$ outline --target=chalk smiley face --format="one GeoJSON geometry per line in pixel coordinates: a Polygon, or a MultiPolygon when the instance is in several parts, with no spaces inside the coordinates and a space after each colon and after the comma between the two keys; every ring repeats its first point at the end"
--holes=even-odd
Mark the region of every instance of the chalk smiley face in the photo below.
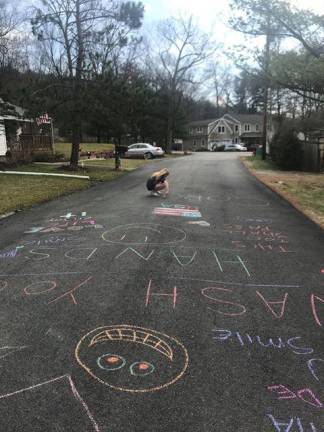
{"type": "Polygon", "coordinates": [[[107,386],[117,390],[136,393],[156,391],[167,387],[174,383],[182,377],[188,366],[188,354],[186,348],[176,339],[154,330],[130,325],[115,325],[98,328],[83,336],[77,345],[75,353],[78,363],[97,381],[107,386]]]}
{"type": "Polygon", "coordinates": [[[186,232],[176,227],[149,223],[132,223],[130,224],[116,226],[107,231],[102,234],[102,239],[107,242],[117,244],[132,245],[147,245],[172,244],[184,241],[186,237],[186,232]]]}

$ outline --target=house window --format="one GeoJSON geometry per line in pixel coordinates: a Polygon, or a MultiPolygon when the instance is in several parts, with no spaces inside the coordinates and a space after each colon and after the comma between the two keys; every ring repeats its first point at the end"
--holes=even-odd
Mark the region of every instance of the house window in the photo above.
{"type": "Polygon", "coordinates": [[[202,127],[197,127],[196,130],[197,133],[202,133],[202,127]]]}
{"type": "Polygon", "coordinates": [[[235,132],[238,132],[239,130],[239,126],[237,125],[235,125],[235,132]]]}
{"type": "Polygon", "coordinates": [[[255,129],[258,133],[259,129],[259,124],[256,124],[255,127],[255,129]]]}
{"type": "Polygon", "coordinates": [[[221,133],[219,134],[224,133],[225,133],[225,126],[218,126],[218,133],[221,133]]]}
{"type": "Polygon", "coordinates": [[[193,140],[193,145],[196,146],[196,142],[197,144],[196,140],[193,140]]]}
{"type": "Polygon", "coordinates": [[[245,132],[251,131],[250,130],[250,124],[245,124],[244,127],[245,132]]]}
{"type": "Polygon", "coordinates": [[[235,143],[238,143],[238,138],[235,138],[235,143]]]}
{"type": "Polygon", "coordinates": [[[205,140],[203,138],[201,142],[202,144],[203,147],[205,144],[205,140]]]}

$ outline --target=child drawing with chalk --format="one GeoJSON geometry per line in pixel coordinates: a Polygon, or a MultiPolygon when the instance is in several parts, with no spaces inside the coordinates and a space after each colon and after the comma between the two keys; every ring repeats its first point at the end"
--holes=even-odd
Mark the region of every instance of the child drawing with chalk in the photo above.
{"type": "Polygon", "coordinates": [[[147,181],[146,186],[149,191],[150,191],[152,196],[161,196],[164,198],[168,197],[169,191],[169,184],[167,180],[166,179],[169,174],[169,171],[165,168],[161,170],[153,173],[149,179],[147,181]]]}

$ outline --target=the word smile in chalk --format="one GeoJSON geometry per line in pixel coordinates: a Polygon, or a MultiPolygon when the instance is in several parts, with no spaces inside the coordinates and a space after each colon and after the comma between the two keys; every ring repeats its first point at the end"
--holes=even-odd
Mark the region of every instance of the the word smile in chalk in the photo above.
{"type": "Polygon", "coordinates": [[[238,344],[242,347],[254,346],[259,348],[266,349],[287,349],[291,351],[295,354],[302,355],[312,354],[314,352],[313,348],[309,347],[302,347],[301,336],[290,337],[292,338],[270,337],[252,336],[246,333],[245,334],[230,330],[218,329],[212,329],[214,341],[229,341],[233,343],[238,344]]]}

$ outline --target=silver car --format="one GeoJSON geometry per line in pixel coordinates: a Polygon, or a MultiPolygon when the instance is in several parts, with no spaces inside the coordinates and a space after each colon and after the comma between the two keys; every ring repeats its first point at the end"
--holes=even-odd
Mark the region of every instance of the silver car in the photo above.
{"type": "Polygon", "coordinates": [[[229,144],[225,145],[224,151],[247,151],[247,148],[237,143],[232,143],[234,144],[229,144]]]}
{"type": "Polygon", "coordinates": [[[156,147],[148,143],[137,143],[129,146],[127,151],[125,154],[126,157],[133,158],[140,158],[151,159],[155,157],[160,157],[164,156],[164,152],[165,153],[161,147],[156,147]]]}

